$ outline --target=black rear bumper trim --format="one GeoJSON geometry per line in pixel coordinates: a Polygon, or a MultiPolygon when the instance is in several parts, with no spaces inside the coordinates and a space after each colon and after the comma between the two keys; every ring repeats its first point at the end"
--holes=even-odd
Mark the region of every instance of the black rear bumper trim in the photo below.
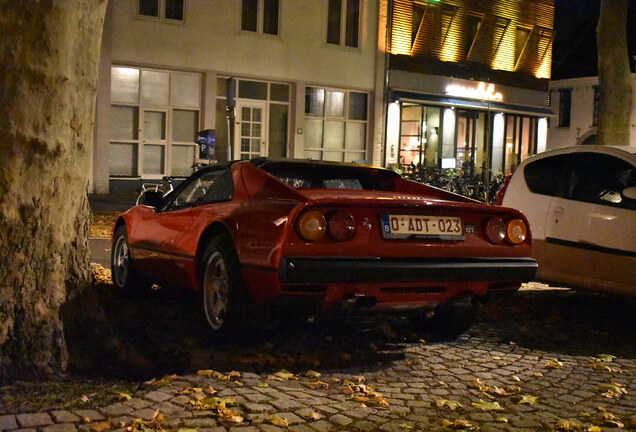
{"type": "Polygon", "coordinates": [[[533,258],[472,258],[450,259],[393,259],[371,258],[333,258],[295,257],[284,260],[280,269],[281,281],[289,283],[361,283],[384,282],[462,282],[476,281],[499,282],[505,281],[526,282],[534,279],[538,266],[533,258]]]}

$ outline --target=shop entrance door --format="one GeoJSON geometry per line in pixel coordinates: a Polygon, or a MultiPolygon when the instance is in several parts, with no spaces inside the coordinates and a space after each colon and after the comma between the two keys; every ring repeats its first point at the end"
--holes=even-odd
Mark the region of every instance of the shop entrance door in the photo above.
{"type": "Polygon", "coordinates": [[[465,174],[472,176],[475,171],[475,164],[477,149],[477,130],[479,113],[475,111],[466,111],[458,110],[457,115],[456,153],[457,163],[457,168],[461,168],[465,174]]]}
{"type": "Polygon", "coordinates": [[[268,156],[266,137],[267,135],[267,105],[265,102],[251,101],[241,101],[237,101],[235,125],[235,138],[234,159],[250,159],[262,156],[268,156]]]}

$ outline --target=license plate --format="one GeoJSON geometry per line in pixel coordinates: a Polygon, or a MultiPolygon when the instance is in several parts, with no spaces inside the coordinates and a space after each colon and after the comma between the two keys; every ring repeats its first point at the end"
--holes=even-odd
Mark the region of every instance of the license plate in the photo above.
{"type": "Polygon", "coordinates": [[[383,237],[393,239],[403,239],[413,236],[421,238],[428,238],[444,240],[464,240],[464,232],[462,219],[458,217],[440,216],[404,215],[388,214],[381,214],[381,220],[383,237]]]}

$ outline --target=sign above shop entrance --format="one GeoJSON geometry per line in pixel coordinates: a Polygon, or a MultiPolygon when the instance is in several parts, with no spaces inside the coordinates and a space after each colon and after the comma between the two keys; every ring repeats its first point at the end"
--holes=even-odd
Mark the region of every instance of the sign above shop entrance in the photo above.
{"type": "Polygon", "coordinates": [[[470,87],[458,84],[451,84],[446,87],[446,94],[449,95],[474,99],[485,100],[503,101],[503,96],[501,93],[496,91],[494,84],[487,84],[483,82],[479,82],[476,87],[470,87]]]}

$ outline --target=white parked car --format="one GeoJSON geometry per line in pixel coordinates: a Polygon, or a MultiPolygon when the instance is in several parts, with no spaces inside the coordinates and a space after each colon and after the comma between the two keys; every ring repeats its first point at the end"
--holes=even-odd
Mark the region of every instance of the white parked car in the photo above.
{"type": "Polygon", "coordinates": [[[539,265],[537,279],[544,282],[608,292],[636,297],[636,147],[586,146],[575,146],[544,152],[523,161],[511,177],[503,196],[502,205],[523,211],[529,221],[533,240],[535,257],[539,265]]]}

